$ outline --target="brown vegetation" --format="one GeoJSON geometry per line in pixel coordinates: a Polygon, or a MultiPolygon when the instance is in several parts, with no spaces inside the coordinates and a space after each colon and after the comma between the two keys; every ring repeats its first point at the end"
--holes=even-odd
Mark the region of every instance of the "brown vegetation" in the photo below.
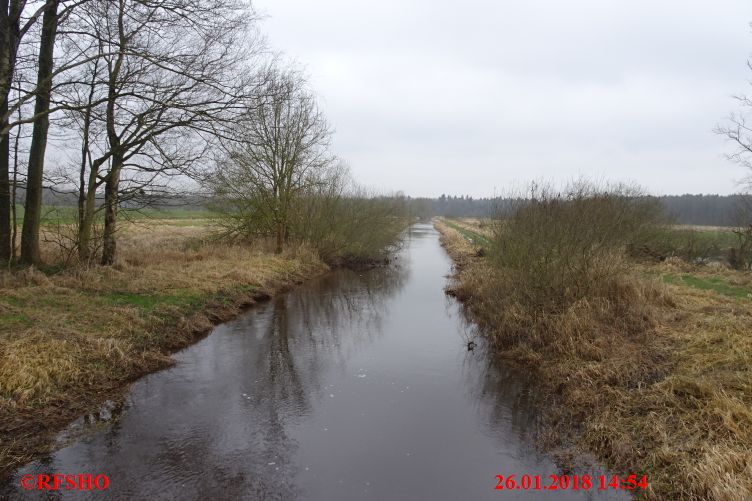
{"type": "MultiPolygon", "coordinates": [[[[616,472],[647,474],[650,487],[642,496],[649,499],[691,499],[740,500],[752,498],[752,338],[749,333],[752,317],[752,301],[678,284],[665,284],[661,277],[662,268],[692,267],[672,261],[659,265],[636,264],[615,268],[615,262],[594,260],[590,270],[615,270],[607,274],[596,274],[587,291],[579,294],[553,273],[546,286],[537,291],[530,276],[498,265],[499,254],[484,259],[455,229],[437,219],[436,226],[442,234],[442,242],[457,264],[457,273],[449,292],[464,300],[470,312],[504,357],[537,371],[542,388],[542,425],[539,431],[540,444],[564,461],[574,452],[591,452],[616,472]]],[[[738,272],[724,271],[734,275],[737,284],[749,284],[748,276],[738,272]]],[[[609,260],[623,260],[625,256],[609,249],[609,260]]],[[[582,266],[568,267],[581,274],[582,266]]]]}
{"type": "MultiPolygon", "coordinates": [[[[32,268],[17,272],[0,272],[0,474],[49,447],[51,435],[71,420],[95,408],[130,380],[171,364],[169,353],[190,343],[210,329],[213,324],[235,315],[245,306],[328,269],[315,253],[304,246],[291,246],[282,254],[273,254],[267,244],[235,245],[206,241],[206,226],[175,225],[162,222],[127,226],[121,237],[120,257],[113,266],[69,269],[53,274],[44,274],[32,268]]],[[[47,262],[53,262],[55,249],[45,248],[47,262]]]]}

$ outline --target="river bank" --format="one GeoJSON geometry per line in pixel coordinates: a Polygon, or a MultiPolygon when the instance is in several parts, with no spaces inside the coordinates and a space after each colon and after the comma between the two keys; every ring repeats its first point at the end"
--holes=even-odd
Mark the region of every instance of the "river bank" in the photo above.
{"type": "MultiPolygon", "coordinates": [[[[116,499],[304,499],[312,501],[410,499],[453,500],[499,500],[498,478],[540,477],[542,484],[564,475],[552,460],[534,449],[529,438],[537,415],[526,374],[512,371],[496,358],[490,358],[484,342],[468,351],[467,342],[477,327],[467,320],[458,301],[448,300],[442,290],[452,264],[431,225],[417,223],[407,231],[391,265],[362,270],[337,269],[291,289],[213,329],[212,334],[176,354],[174,367],[148,375],[131,384],[123,404],[104,419],[77,423],[60,448],[16,470],[0,487],[0,499],[25,499],[20,479],[50,472],[106,472],[110,482],[106,497],[116,499]]],[[[514,498],[527,494],[543,500],[626,500],[625,491],[611,488],[600,490],[594,479],[591,488],[569,487],[549,491],[528,484],[528,492],[506,493],[514,498]]],[[[568,475],[601,475],[603,469],[571,470],[568,475]]]]}
{"type": "Polygon", "coordinates": [[[214,325],[233,318],[245,308],[329,270],[315,253],[301,246],[277,255],[262,246],[232,245],[210,242],[203,239],[207,229],[202,221],[161,221],[128,226],[123,233],[120,246],[122,258],[114,267],[77,268],[47,274],[31,269],[16,272],[0,271],[0,476],[50,448],[53,436],[75,418],[93,411],[135,379],[173,364],[170,354],[193,343],[209,332],[214,325]]]}
{"type": "MultiPolygon", "coordinates": [[[[534,372],[542,390],[543,421],[537,437],[542,447],[558,456],[561,463],[579,453],[592,453],[608,467],[619,473],[647,474],[650,488],[644,495],[648,499],[689,499],[743,500],[752,498],[752,339],[748,330],[752,320],[752,301],[738,294],[723,294],[711,288],[693,287],[666,278],[700,272],[680,263],[672,262],[659,265],[635,265],[630,282],[645,312],[641,325],[620,325],[620,319],[597,315],[609,309],[584,302],[560,315],[543,320],[563,335],[555,345],[537,345],[522,338],[498,348],[500,355],[534,372]]],[[[494,274],[476,240],[490,237],[463,222],[437,220],[434,225],[442,234],[442,243],[456,263],[455,284],[447,291],[464,301],[472,316],[493,342],[498,313],[489,283],[494,274]],[[465,233],[479,234],[475,240],[465,233]]]]}

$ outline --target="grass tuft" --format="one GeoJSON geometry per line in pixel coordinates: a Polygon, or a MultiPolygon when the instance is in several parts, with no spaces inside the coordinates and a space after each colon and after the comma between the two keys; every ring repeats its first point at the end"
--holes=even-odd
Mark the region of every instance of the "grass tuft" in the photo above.
{"type": "Polygon", "coordinates": [[[724,269],[715,277],[688,264],[673,261],[656,266],[631,264],[631,271],[595,290],[599,293],[582,295],[556,309],[536,309],[514,298],[514,284],[486,258],[479,258],[472,245],[443,220],[435,220],[442,242],[458,267],[449,291],[464,301],[473,317],[498,348],[500,355],[535,372],[541,392],[541,417],[538,438],[542,446],[563,460],[572,456],[572,448],[582,453],[592,453],[615,472],[646,474],[651,488],[640,495],[646,499],[743,501],[752,498],[752,334],[752,301],[738,300],[750,284],[750,275],[724,269]]]}
{"type": "MultiPolygon", "coordinates": [[[[315,252],[301,246],[279,255],[271,254],[263,241],[253,245],[234,245],[213,243],[205,239],[209,229],[203,225],[159,223],[138,222],[126,225],[119,241],[120,259],[113,267],[70,268],[49,275],[32,268],[12,272],[0,271],[0,474],[48,447],[51,435],[71,420],[92,409],[130,380],[171,364],[169,352],[187,345],[209,330],[213,324],[231,318],[245,306],[328,269],[315,252]]],[[[46,247],[43,252],[50,262],[54,261],[56,248],[46,247]]]]}

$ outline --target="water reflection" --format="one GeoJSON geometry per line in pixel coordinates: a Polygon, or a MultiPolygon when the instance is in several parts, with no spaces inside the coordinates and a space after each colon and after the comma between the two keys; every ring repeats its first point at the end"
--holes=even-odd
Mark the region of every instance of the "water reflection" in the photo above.
{"type": "MultiPolygon", "coordinates": [[[[534,413],[526,392],[528,381],[505,371],[480,349],[468,353],[464,337],[474,334],[455,303],[445,299],[442,289],[451,264],[439,245],[436,232],[428,225],[415,225],[406,236],[406,245],[395,265],[368,271],[337,271],[275,299],[222,326],[210,336],[176,356],[176,366],[135,382],[119,418],[90,428],[88,433],[50,456],[22,468],[0,490],[0,498],[29,499],[18,486],[24,473],[106,473],[111,481],[109,490],[90,496],[99,499],[294,499],[345,500],[498,499],[493,487],[495,474],[546,474],[558,471],[552,462],[534,452],[525,436],[534,413]]],[[[87,498],[85,494],[65,491],[36,499],[87,498]]],[[[583,493],[558,492],[555,499],[584,499],[583,493]]],[[[520,493],[539,498],[542,493],[520,493]]],[[[505,499],[519,498],[506,492],[505,499]]]]}
{"type": "Polygon", "coordinates": [[[499,423],[506,423],[515,432],[512,436],[525,438],[532,443],[536,429],[536,415],[535,410],[542,397],[539,393],[532,373],[514,365],[493,354],[493,350],[480,334],[477,325],[468,320],[469,312],[461,305],[457,310],[463,338],[477,343],[475,348],[466,352],[463,358],[462,368],[467,397],[478,410],[489,434],[499,440],[509,440],[508,427],[500,428],[499,423]],[[498,433],[501,428],[505,431],[500,437],[498,433]]]}
{"type": "MultiPolygon", "coordinates": [[[[138,493],[150,492],[153,498],[171,499],[178,487],[186,499],[208,499],[222,492],[225,499],[296,499],[301,493],[293,482],[296,471],[294,456],[298,446],[289,431],[311,412],[312,402],[328,395],[322,376],[333,366],[341,365],[357,350],[381,336],[386,297],[397,295],[408,276],[407,268],[399,265],[363,272],[339,270],[279,297],[218,328],[211,336],[178,355],[176,367],[148,377],[135,384],[125,406],[126,412],[102,433],[90,427],[90,436],[18,471],[0,493],[0,497],[28,499],[28,494],[16,490],[21,476],[30,473],[105,471],[113,481],[108,491],[96,494],[98,499],[138,499],[138,493]]],[[[86,495],[67,493],[35,494],[38,499],[82,498],[86,495]]],[[[94,421],[86,415],[76,427],[85,428],[94,421]]]]}

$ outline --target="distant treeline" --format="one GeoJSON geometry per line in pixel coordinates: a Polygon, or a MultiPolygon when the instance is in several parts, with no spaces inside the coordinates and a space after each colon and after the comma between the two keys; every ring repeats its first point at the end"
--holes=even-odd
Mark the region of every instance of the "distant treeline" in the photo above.
{"type": "Polygon", "coordinates": [[[750,201],[752,195],[732,195],[728,196],[712,195],[692,195],[686,194],[679,196],[663,196],[658,198],[665,207],[668,213],[674,217],[679,224],[686,224],[720,226],[736,226],[742,224],[749,224],[752,216],[750,201]]]}
{"type": "MultiPolygon", "coordinates": [[[[668,215],[678,224],[717,226],[734,226],[750,224],[752,220],[752,195],[703,195],[683,194],[656,197],[665,208],[668,215]]],[[[437,198],[420,198],[406,197],[412,215],[423,218],[429,218],[434,216],[457,217],[490,217],[496,214],[503,213],[514,205],[515,200],[507,198],[474,198],[470,196],[454,196],[442,195],[437,198]]],[[[149,207],[156,208],[178,208],[201,209],[207,204],[207,197],[197,194],[176,194],[172,196],[161,194],[145,194],[133,197],[122,205],[129,208],[149,207]]],[[[70,190],[57,190],[46,188],[43,197],[46,206],[76,206],[77,193],[70,190]]],[[[19,203],[21,203],[23,191],[19,189],[19,203]]]]}
{"type": "MultiPolygon", "coordinates": [[[[706,225],[711,226],[736,226],[740,224],[748,224],[752,215],[751,195],[686,195],[672,195],[656,197],[665,208],[668,215],[678,224],[706,225]]],[[[513,204],[513,200],[505,198],[475,198],[468,196],[452,196],[442,195],[437,198],[409,198],[413,215],[421,217],[430,217],[436,215],[450,217],[487,217],[503,212],[513,204]]]]}

